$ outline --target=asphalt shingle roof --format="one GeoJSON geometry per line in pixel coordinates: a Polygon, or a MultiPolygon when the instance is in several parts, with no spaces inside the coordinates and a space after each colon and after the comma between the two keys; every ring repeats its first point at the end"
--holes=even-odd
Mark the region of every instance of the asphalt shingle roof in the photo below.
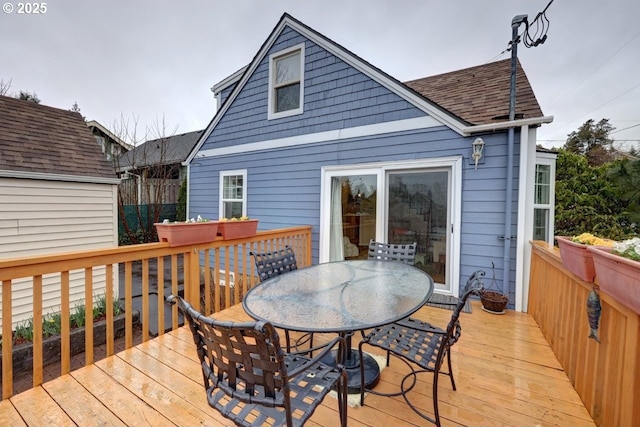
{"type": "MultiPolygon", "coordinates": [[[[495,123],[508,120],[509,109],[511,59],[504,60],[406,82],[405,85],[462,119],[474,125],[495,123]]],[[[518,60],[516,70],[516,119],[523,118],[542,117],[543,114],[526,75],[518,60]]]]}
{"type": "Polygon", "coordinates": [[[204,130],[200,130],[147,141],[122,155],[118,161],[119,170],[137,169],[142,167],[164,165],[168,165],[184,162],[198,141],[204,130]]]}
{"type": "Polygon", "coordinates": [[[10,97],[0,96],[0,170],[105,178],[116,178],[114,170],[105,157],[90,130],[79,113],[68,111],[10,97]]]}

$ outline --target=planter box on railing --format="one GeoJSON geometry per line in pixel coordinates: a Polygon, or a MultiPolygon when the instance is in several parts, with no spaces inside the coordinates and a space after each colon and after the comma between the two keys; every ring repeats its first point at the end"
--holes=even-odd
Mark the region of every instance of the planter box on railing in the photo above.
{"type": "Polygon", "coordinates": [[[590,245],[574,242],[568,237],[560,236],[556,236],[563,265],[570,271],[584,281],[589,282],[593,282],[596,274],[592,254],[586,248],[590,245]]]}
{"type": "Polygon", "coordinates": [[[255,220],[245,220],[231,221],[233,220],[221,221],[218,224],[218,235],[222,236],[223,239],[227,240],[245,238],[255,236],[257,232],[258,220],[254,219],[255,220]]]}
{"type": "Polygon", "coordinates": [[[216,221],[208,221],[206,222],[160,223],[154,223],[158,234],[158,238],[160,242],[168,242],[171,247],[205,243],[216,241],[219,223],[216,221]]]}
{"type": "Polygon", "coordinates": [[[610,295],[619,302],[640,315],[640,262],[636,261],[611,253],[611,248],[591,247],[587,250],[592,254],[595,267],[596,275],[600,289],[604,292],[610,295]]]}

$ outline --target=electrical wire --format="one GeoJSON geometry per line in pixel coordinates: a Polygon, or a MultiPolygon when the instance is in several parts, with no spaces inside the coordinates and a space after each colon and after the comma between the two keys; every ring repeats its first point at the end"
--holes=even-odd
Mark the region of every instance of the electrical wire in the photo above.
{"type": "Polygon", "coordinates": [[[601,62],[599,66],[597,67],[583,79],[565,94],[557,101],[547,109],[552,109],[559,104],[565,100],[572,93],[606,64],[610,64],[612,58],[625,48],[628,45],[637,37],[640,35],[640,30],[635,34],[630,39],[614,52],[607,58],[601,62]]]}
{"type": "Polygon", "coordinates": [[[544,43],[547,38],[547,33],[550,26],[550,22],[546,15],[547,10],[555,0],[551,0],[543,10],[539,12],[531,23],[525,21],[526,27],[523,36],[523,43],[527,48],[534,47],[544,43]],[[533,37],[531,34],[533,31],[533,37]]]}
{"type": "Polygon", "coordinates": [[[626,130],[640,126],[640,123],[627,127],[620,129],[614,130],[616,131],[609,133],[612,134],[613,134],[626,130]]]}
{"type": "Polygon", "coordinates": [[[508,49],[506,49],[504,50],[487,61],[484,63],[487,64],[493,62],[498,58],[503,55],[510,50],[508,49]]]}
{"type": "Polygon", "coordinates": [[[566,125],[562,127],[567,127],[572,124],[576,122],[581,118],[589,115],[595,111],[626,95],[630,93],[639,87],[640,87],[640,83],[639,83],[634,86],[630,88],[625,90],[607,101],[604,103],[596,107],[580,116],[578,119],[573,120],[567,125],[566,125]]]}

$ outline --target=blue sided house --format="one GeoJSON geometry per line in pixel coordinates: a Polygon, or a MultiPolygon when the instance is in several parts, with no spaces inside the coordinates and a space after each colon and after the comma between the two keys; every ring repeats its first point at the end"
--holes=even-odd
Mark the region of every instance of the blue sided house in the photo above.
{"type": "Polygon", "coordinates": [[[531,239],[553,241],[555,154],[536,149],[536,128],[554,119],[543,114],[519,61],[515,67],[517,84],[515,116],[509,121],[511,59],[402,83],[340,45],[285,13],[247,66],[213,87],[220,107],[186,161],[189,169],[188,214],[212,218],[248,216],[259,219],[260,230],[312,224],[314,263],[366,257],[370,239],[395,243],[417,243],[416,265],[433,276],[437,292],[456,296],[470,274],[479,268],[487,271],[486,285],[490,285],[494,264],[497,287],[510,295],[510,308],[526,311],[531,239]]]}

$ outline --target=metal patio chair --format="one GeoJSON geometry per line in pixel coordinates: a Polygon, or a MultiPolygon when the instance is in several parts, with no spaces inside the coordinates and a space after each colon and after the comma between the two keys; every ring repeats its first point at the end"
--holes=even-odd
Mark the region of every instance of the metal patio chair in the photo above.
{"type": "MultiPolygon", "coordinates": [[[[268,279],[297,269],[297,263],[295,253],[288,244],[282,249],[270,252],[250,252],[250,255],[253,256],[259,278],[261,282],[268,279]]],[[[294,345],[296,348],[300,345],[309,342],[309,347],[313,347],[313,333],[305,333],[297,339],[294,345]]],[[[291,351],[291,342],[290,335],[288,330],[284,330],[285,334],[286,351],[291,351]]]]}
{"type": "Polygon", "coordinates": [[[344,338],[338,337],[315,349],[319,354],[314,358],[304,356],[307,352],[286,353],[281,348],[278,334],[270,323],[257,321],[240,322],[220,321],[204,316],[180,297],[171,295],[166,302],[177,304],[192,332],[202,370],[208,404],[239,426],[302,426],[332,389],[337,390],[340,423],[343,427],[347,425],[347,374],[342,365],[333,368],[320,362],[321,358],[328,354],[336,344],[344,350],[344,338]]]}
{"type": "Polygon", "coordinates": [[[413,242],[412,244],[403,244],[383,243],[375,241],[372,238],[369,243],[368,256],[368,260],[393,261],[398,261],[406,264],[413,265],[415,264],[417,242],[413,242]]]}
{"type": "MultiPolygon", "coordinates": [[[[390,354],[394,354],[411,368],[411,372],[402,379],[399,392],[391,393],[381,393],[368,389],[370,393],[388,396],[402,395],[410,407],[422,417],[440,427],[437,391],[439,374],[448,375],[451,381],[452,389],[456,390],[455,382],[452,370],[450,349],[458,340],[461,334],[461,328],[459,317],[469,297],[473,294],[479,295],[480,291],[483,287],[482,278],[486,274],[479,269],[470,276],[452,314],[445,330],[426,322],[410,317],[374,329],[364,337],[359,346],[360,364],[363,359],[363,345],[369,345],[387,350],[387,367],[390,361],[390,354]],[[423,372],[430,372],[434,374],[432,391],[434,411],[433,419],[414,406],[406,395],[416,385],[416,375],[423,372]],[[440,371],[446,356],[448,371],[440,371]],[[411,376],[413,380],[411,385],[405,387],[405,383],[411,376]],[[412,364],[418,365],[419,369],[415,370],[412,364]]],[[[365,388],[361,386],[361,405],[364,405],[365,388]]],[[[360,374],[364,378],[364,371],[360,374]]]]}
{"type": "MultiPolygon", "coordinates": [[[[412,244],[403,244],[383,243],[375,241],[372,238],[369,243],[368,252],[368,260],[389,261],[395,261],[414,266],[415,260],[417,248],[417,242],[413,242],[412,244]]],[[[366,333],[363,329],[360,334],[364,337],[366,333]]]]}

